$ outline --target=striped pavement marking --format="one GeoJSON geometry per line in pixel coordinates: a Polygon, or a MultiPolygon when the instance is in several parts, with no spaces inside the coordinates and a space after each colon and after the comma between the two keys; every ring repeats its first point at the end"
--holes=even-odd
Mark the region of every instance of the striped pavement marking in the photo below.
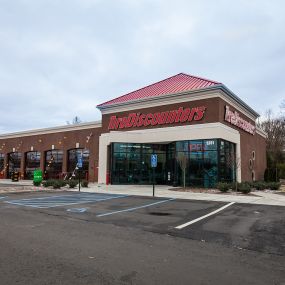
{"type": "Polygon", "coordinates": [[[86,193],[79,193],[77,194],[68,195],[54,196],[50,196],[37,198],[33,198],[13,200],[5,201],[5,203],[16,205],[29,207],[36,208],[48,208],[79,204],[99,202],[113,199],[122,198],[130,195],[112,194],[108,194],[86,193]]]}
{"type": "Polygon", "coordinates": [[[216,210],[205,215],[193,220],[183,224],[176,227],[175,228],[180,230],[184,228],[208,217],[216,214],[221,211],[222,211],[227,208],[234,204],[235,204],[235,202],[231,202],[227,204],[216,210]]]}
{"type": "Polygon", "coordinates": [[[149,207],[160,204],[175,200],[175,198],[171,198],[171,199],[164,200],[148,204],[140,206],[130,208],[116,211],[104,213],[97,215],[97,217],[102,217],[116,214],[126,212],[135,211],[135,210],[149,207]]]}

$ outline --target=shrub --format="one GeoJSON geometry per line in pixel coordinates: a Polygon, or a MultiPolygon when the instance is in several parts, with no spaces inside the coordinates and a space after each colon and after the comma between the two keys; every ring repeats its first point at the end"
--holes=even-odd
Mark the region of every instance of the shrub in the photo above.
{"type": "Polygon", "coordinates": [[[229,191],[231,185],[228,183],[223,182],[219,182],[217,185],[218,190],[220,190],[221,192],[225,192],[224,193],[229,191]]]}
{"type": "Polygon", "coordinates": [[[78,185],[78,181],[76,180],[69,180],[68,182],[69,188],[74,188],[78,185]]]}
{"type": "Polygon", "coordinates": [[[237,189],[237,184],[239,183],[233,182],[228,184],[231,185],[229,187],[232,191],[236,191],[237,189]]]}
{"type": "Polygon", "coordinates": [[[242,194],[247,194],[251,192],[251,187],[249,183],[243,182],[242,183],[238,183],[238,191],[244,193],[242,194]]]}
{"type": "Polygon", "coordinates": [[[87,188],[88,186],[88,180],[82,180],[81,182],[81,186],[87,188]]]}
{"type": "Polygon", "coordinates": [[[253,188],[255,188],[257,190],[263,190],[267,189],[268,183],[261,181],[255,181],[257,182],[253,182],[253,188]]]}
{"type": "Polygon", "coordinates": [[[50,180],[43,181],[42,184],[44,187],[48,187],[53,186],[55,180],[50,179],[50,180]]]}
{"type": "Polygon", "coordinates": [[[89,184],[88,180],[82,180],[81,182],[81,186],[87,188],[88,186],[88,182],[89,184]]]}
{"type": "Polygon", "coordinates": [[[281,183],[275,182],[270,182],[272,183],[268,183],[268,189],[273,190],[279,190],[279,189],[281,185],[281,183]]]}
{"type": "Polygon", "coordinates": [[[67,185],[67,181],[63,180],[55,180],[62,186],[60,187],[65,187],[67,185]]]}
{"type": "Polygon", "coordinates": [[[33,185],[36,186],[40,186],[41,184],[41,182],[39,181],[33,181],[33,185]]]}
{"type": "Polygon", "coordinates": [[[62,182],[61,184],[60,180],[54,180],[53,185],[52,185],[54,189],[60,189],[62,186],[62,182]]]}

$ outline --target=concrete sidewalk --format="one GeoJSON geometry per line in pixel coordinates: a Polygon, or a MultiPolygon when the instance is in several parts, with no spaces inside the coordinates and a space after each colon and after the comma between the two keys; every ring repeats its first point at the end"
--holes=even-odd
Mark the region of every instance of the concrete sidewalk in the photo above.
{"type": "MultiPolygon", "coordinates": [[[[155,191],[155,197],[174,198],[181,199],[213,201],[230,202],[256,204],[270,205],[277,206],[285,206],[285,195],[279,195],[271,191],[255,191],[251,193],[255,195],[229,194],[219,194],[199,193],[183,192],[170,190],[175,188],[168,186],[156,186],[155,191]]],[[[143,196],[152,196],[152,185],[101,185],[90,183],[88,188],[81,188],[81,192],[107,193],[116,194],[123,194],[143,196]]],[[[73,191],[78,191],[78,189],[74,189],[73,191]]]]}
{"type": "Polygon", "coordinates": [[[31,180],[20,180],[17,182],[12,182],[11,179],[0,179],[0,186],[3,185],[7,185],[12,187],[15,186],[15,187],[20,186],[33,186],[33,181],[31,180]]]}
{"type": "MultiPolygon", "coordinates": [[[[155,189],[155,196],[158,197],[171,198],[195,200],[217,201],[224,202],[231,202],[253,204],[257,204],[279,206],[285,206],[285,196],[276,194],[278,192],[268,191],[255,191],[251,193],[255,195],[229,194],[222,194],[200,193],[196,193],[176,191],[174,187],[162,185],[158,185],[155,189]]],[[[152,185],[102,185],[95,183],[89,183],[89,188],[81,188],[81,192],[99,193],[122,194],[142,196],[152,196],[152,185]]],[[[41,190],[45,192],[46,188],[33,186],[32,180],[22,180],[18,182],[11,182],[11,180],[1,179],[0,182],[0,186],[14,187],[14,191],[20,192],[21,190],[18,186],[23,186],[23,189],[27,191],[30,185],[31,190],[41,190]]],[[[63,188],[63,190],[72,191],[78,191],[78,187],[74,189],[63,188]]]]}

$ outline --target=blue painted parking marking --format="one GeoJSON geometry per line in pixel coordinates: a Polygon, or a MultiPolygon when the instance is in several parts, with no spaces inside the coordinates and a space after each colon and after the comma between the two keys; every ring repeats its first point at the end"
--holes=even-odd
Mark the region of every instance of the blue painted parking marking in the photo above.
{"type": "Polygon", "coordinates": [[[72,209],[67,209],[67,212],[78,213],[83,213],[87,211],[87,208],[70,208],[72,209]]]}
{"type": "Polygon", "coordinates": [[[171,199],[164,200],[148,204],[140,206],[130,208],[116,211],[104,213],[97,215],[97,217],[102,217],[111,215],[120,213],[133,211],[139,209],[145,208],[160,204],[175,200],[175,198],[171,198],[171,199]]]}
{"type": "Polygon", "coordinates": [[[22,199],[5,201],[5,202],[10,204],[29,207],[36,208],[48,208],[64,206],[80,204],[88,203],[92,203],[126,197],[130,195],[113,194],[109,194],[87,193],[79,193],[77,194],[68,195],[54,196],[50,196],[35,198],[22,199]]]}
{"type": "Polygon", "coordinates": [[[2,199],[8,198],[6,196],[4,197],[0,197],[0,201],[2,199]]]}

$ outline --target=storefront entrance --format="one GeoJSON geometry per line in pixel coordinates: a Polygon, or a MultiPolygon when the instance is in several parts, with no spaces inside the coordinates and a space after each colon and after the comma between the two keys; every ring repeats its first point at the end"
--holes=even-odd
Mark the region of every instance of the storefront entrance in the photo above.
{"type": "Polygon", "coordinates": [[[168,148],[167,145],[144,144],[118,143],[113,143],[111,147],[112,154],[111,163],[112,167],[111,174],[111,182],[114,184],[151,184],[153,176],[153,171],[150,164],[150,160],[151,154],[156,153],[158,156],[158,162],[157,167],[155,171],[155,177],[156,183],[161,184],[167,184],[167,152],[168,148]]]}
{"type": "Polygon", "coordinates": [[[152,184],[153,178],[153,170],[151,167],[151,154],[157,154],[158,158],[157,168],[155,170],[155,180],[156,184],[165,185],[205,187],[209,188],[214,187],[220,181],[230,182],[235,181],[236,177],[235,161],[236,157],[235,144],[219,139],[213,139],[209,140],[202,140],[182,141],[165,144],[146,144],[124,143],[111,143],[110,178],[112,184],[152,184]]]}

